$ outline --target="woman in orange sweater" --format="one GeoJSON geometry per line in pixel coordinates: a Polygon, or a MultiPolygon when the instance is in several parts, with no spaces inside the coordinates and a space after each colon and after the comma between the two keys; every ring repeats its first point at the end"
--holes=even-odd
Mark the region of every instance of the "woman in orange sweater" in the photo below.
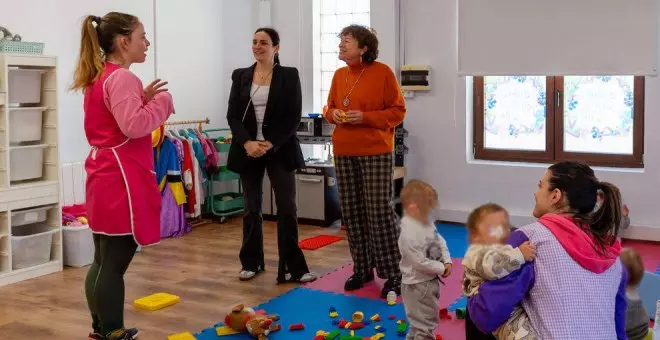
{"type": "Polygon", "coordinates": [[[328,98],[328,108],[324,116],[331,123],[336,124],[333,136],[333,143],[343,222],[347,226],[349,245],[354,265],[354,274],[345,282],[345,291],[356,290],[374,279],[373,267],[380,278],[386,279],[381,295],[384,299],[390,290],[400,294],[401,276],[399,268],[400,255],[398,247],[398,218],[391,203],[393,192],[392,186],[394,133],[395,127],[402,123],[406,112],[404,100],[394,73],[387,65],[376,61],[378,54],[378,40],[374,32],[364,26],[352,25],[344,28],[340,34],[339,59],[348,64],[335,72],[328,98]]]}

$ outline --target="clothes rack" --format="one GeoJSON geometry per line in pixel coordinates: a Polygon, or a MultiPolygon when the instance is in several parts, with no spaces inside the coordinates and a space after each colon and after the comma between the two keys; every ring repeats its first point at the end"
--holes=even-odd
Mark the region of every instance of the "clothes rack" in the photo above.
{"type": "MultiPolygon", "coordinates": [[[[210,120],[207,116],[205,119],[193,120],[170,121],[166,121],[164,124],[165,126],[188,125],[192,125],[197,124],[198,131],[204,131],[203,124],[210,124],[210,120]]],[[[192,218],[187,218],[192,227],[195,227],[207,224],[212,223],[211,221],[203,218],[203,216],[192,218]]]]}
{"type": "Polygon", "coordinates": [[[166,127],[167,126],[178,125],[185,125],[198,124],[198,130],[201,131],[203,130],[203,124],[210,124],[210,120],[208,117],[202,120],[193,120],[173,121],[169,121],[165,122],[166,127]]]}

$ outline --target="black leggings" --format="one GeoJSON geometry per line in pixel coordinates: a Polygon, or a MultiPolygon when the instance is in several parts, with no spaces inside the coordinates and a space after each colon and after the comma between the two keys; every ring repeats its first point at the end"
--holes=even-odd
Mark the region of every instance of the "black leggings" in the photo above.
{"type": "Polygon", "coordinates": [[[85,283],[86,296],[89,308],[92,315],[94,332],[102,334],[108,334],[116,330],[124,328],[123,320],[125,291],[124,280],[124,275],[135,254],[137,246],[132,235],[122,236],[110,236],[98,234],[93,234],[95,248],[94,261],[88,272],[85,283]]]}

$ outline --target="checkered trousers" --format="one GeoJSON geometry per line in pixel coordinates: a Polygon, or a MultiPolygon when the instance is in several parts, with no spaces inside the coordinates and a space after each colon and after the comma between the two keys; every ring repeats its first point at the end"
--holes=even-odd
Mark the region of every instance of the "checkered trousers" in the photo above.
{"type": "Polygon", "coordinates": [[[398,239],[400,232],[399,219],[395,212],[392,200],[393,196],[393,158],[392,154],[365,156],[335,156],[335,162],[342,217],[347,229],[350,250],[354,265],[354,273],[366,274],[375,267],[379,278],[387,279],[401,275],[399,268],[400,254],[398,247],[398,239]]]}

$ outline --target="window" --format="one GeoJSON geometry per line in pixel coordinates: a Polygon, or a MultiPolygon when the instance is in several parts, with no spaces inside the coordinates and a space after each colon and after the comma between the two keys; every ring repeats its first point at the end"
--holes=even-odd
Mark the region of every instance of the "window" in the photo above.
{"type": "Polygon", "coordinates": [[[315,57],[315,77],[321,81],[315,81],[315,87],[314,91],[318,96],[318,98],[315,94],[314,107],[319,109],[326,105],[329,91],[334,73],[338,68],[344,66],[343,62],[338,59],[338,47],[340,40],[338,36],[342,28],[351,24],[370,25],[370,0],[320,0],[319,13],[319,28],[317,32],[319,39],[315,49],[320,57],[315,57]]]}
{"type": "Polygon", "coordinates": [[[644,77],[620,76],[475,76],[473,85],[474,141],[473,150],[475,159],[506,161],[551,162],[566,160],[581,160],[593,165],[616,167],[643,167],[643,135],[644,77]]]}

